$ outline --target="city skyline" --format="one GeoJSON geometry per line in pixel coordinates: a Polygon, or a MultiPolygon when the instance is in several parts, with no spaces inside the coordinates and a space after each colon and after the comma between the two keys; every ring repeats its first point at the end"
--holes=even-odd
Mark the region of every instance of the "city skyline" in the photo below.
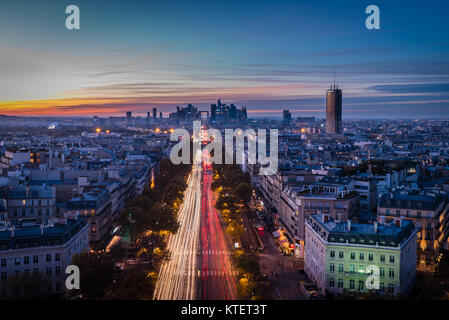
{"type": "Polygon", "coordinates": [[[449,5],[442,1],[427,3],[413,1],[404,6],[402,2],[377,1],[381,14],[381,30],[366,30],[365,25],[367,2],[347,1],[343,4],[326,1],[316,5],[285,1],[275,4],[264,1],[240,3],[236,1],[223,3],[197,2],[193,4],[178,1],[162,4],[135,2],[131,5],[116,1],[77,1],[81,14],[81,30],[69,31],[64,28],[66,3],[41,0],[38,7],[29,2],[5,1],[0,16],[0,26],[5,33],[1,40],[2,73],[0,77],[0,113],[5,115],[112,116],[122,115],[128,110],[142,115],[156,107],[166,115],[178,105],[193,104],[206,111],[217,98],[248,108],[249,117],[282,117],[282,109],[289,109],[293,116],[325,116],[325,91],[333,81],[334,69],[339,87],[345,92],[343,100],[343,118],[407,118],[436,118],[449,116],[449,44],[444,31],[448,25],[444,15],[449,5]]]}
{"type": "Polygon", "coordinates": [[[189,317],[265,316],[290,317],[301,313],[304,301],[328,301],[401,300],[414,301],[449,300],[449,80],[448,1],[352,0],[341,1],[261,0],[193,1],[89,0],[1,0],[0,10],[0,253],[0,300],[31,301],[142,301],[152,313],[161,310],[166,318],[189,317]]]}

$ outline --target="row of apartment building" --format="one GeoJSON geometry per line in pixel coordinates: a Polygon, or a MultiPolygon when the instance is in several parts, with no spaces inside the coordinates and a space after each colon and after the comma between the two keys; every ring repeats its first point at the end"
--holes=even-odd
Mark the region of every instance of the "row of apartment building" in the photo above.
{"type": "MultiPolygon", "coordinates": [[[[449,219],[448,215],[449,205],[447,194],[439,188],[425,188],[409,182],[403,177],[393,172],[381,177],[372,175],[343,176],[338,171],[326,170],[314,170],[306,166],[284,169],[281,165],[276,174],[271,176],[258,176],[253,185],[259,192],[264,203],[264,208],[273,219],[275,227],[280,229],[290,242],[291,253],[297,259],[304,259],[306,272],[318,286],[322,294],[343,294],[346,290],[355,292],[366,291],[366,279],[369,275],[364,272],[356,272],[366,269],[367,265],[374,265],[380,268],[381,279],[378,291],[383,294],[406,295],[410,293],[416,278],[416,271],[435,272],[437,259],[442,249],[447,249],[449,219]],[[357,263],[350,258],[343,258],[337,263],[330,263],[328,258],[331,251],[337,251],[337,246],[344,257],[359,256],[364,257],[395,256],[396,266],[381,266],[368,258],[357,263]],[[346,232],[343,243],[329,240],[329,235],[341,233],[349,221],[353,221],[352,228],[346,232]],[[382,237],[387,238],[396,237],[394,246],[380,244],[388,240],[379,240],[369,244],[367,239],[382,237]],[[351,243],[350,236],[357,241],[362,238],[363,243],[351,243]],[[319,229],[327,234],[316,232],[316,226],[320,225],[319,229]],[[405,226],[413,231],[402,232],[405,226]],[[376,232],[372,232],[376,223],[376,232]]],[[[250,176],[252,168],[248,165],[250,176]]]]}
{"type": "Polygon", "coordinates": [[[16,276],[22,276],[26,279],[34,273],[42,273],[49,281],[46,288],[42,288],[46,294],[59,294],[65,292],[66,267],[71,264],[74,255],[89,251],[89,224],[81,217],[77,215],[66,215],[65,218],[52,217],[47,224],[39,224],[38,220],[28,220],[13,226],[4,224],[0,226],[0,299],[19,296],[20,297],[33,296],[36,292],[29,292],[32,288],[16,286],[7,281],[16,276]]]}
{"type": "MultiPolygon", "coordinates": [[[[28,277],[39,272],[50,280],[46,294],[59,294],[65,292],[65,268],[70,265],[75,254],[105,249],[116,229],[119,214],[133,197],[142,193],[145,187],[151,184],[157,174],[159,161],[168,150],[167,137],[155,137],[150,135],[96,134],[91,137],[79,137],[61,138],[50,148],[47,136],[18,140],[27,147],[6,147],[0,161],[0,299],[18,296],[33,296],[32,292],[16,292],[28,289],[11,287],[10,281],[16,276],[28,277]]],[[[3,140],[3,144],[10,144],[13,138],[8,135],[3,140]]]]}

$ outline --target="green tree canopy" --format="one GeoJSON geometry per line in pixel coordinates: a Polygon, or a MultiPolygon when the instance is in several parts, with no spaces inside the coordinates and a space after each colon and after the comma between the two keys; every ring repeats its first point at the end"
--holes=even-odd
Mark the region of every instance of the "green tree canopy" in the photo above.
{"type": "Polygon", "coordinates": [[[82,254],[73,256],[72,264],[78,266],[80,270],[80,292],[83,298],[90,299],[98,299],[103,297],[107,291],[114,278],[114,263],[111,257],[107,255],[101,255],[82,253],[82,254]]]}

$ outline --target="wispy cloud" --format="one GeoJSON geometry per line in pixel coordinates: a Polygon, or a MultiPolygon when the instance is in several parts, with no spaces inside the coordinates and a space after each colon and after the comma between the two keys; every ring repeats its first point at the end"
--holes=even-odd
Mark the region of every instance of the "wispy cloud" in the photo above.
{"type": "Polygon", "coordinates": [[[372,90],[380,92],[395,93],[445,93],[449,94],[449,83],[422,83],[420,84],[403,84],[381,85],[377,85],[366,88],[369,90],[372,90]]]}

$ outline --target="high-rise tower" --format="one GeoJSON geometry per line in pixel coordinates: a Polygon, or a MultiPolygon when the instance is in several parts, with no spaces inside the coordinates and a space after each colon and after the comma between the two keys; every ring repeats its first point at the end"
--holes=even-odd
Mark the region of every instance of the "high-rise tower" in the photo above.
{"type": "Polygon", "coordinates": [[[216,116],[217,106],[216,104],[212,104],[211,107],[211,111],[210,120],[212,121],[216,121],[216,116]]]}
{"type": "Polygon", "coordinates": [[[132,113],[131,111],[127,111],[126,114],[126,121],[128,125],[131,124],[132,120],[132,113]]]}
{"type": "Polygon", "coordinates": [[[339,89],[335,84],[329,88],[326,92],[326,134],[332,134],[341,133],[342,127],[342,91],[343,90],[339,89]]]}
{"type": "Polygon", "coordinates": [[[283,121],[285,124],[289,124],[291,122],[292,116],[289,110],[283,110],[283,121]]]}

